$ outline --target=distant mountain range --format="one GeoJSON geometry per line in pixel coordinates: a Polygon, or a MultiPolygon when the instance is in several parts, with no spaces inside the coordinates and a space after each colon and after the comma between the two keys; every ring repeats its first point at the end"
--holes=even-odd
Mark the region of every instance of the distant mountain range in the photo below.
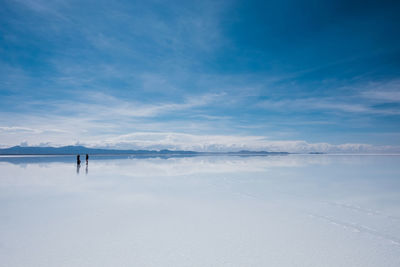
{"type": "Polygon", "coordinates": [[[277,155],[290,154],[287,152],[278,152],[256,151],[252,151],[244,150],[236,152],[203,152],[175,150],[127,150],[107,149],[89,148],[82,146],[74,146],[52,147],[27,147],[16,146],[8,148],[0,149],[0,155],[73,155],[77,154],[108,155],[135,154],[133,155],[211,155],[218,154],[225,155],[223,154],[236,155],[277,155]]]}

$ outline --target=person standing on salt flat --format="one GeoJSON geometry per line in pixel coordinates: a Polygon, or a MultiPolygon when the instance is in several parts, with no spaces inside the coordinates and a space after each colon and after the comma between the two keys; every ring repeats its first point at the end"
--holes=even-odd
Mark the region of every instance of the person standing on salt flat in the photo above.
{"type": "Polygon", "coordinates": [[[86,154],[86,165],[88,165],[89,156],[90,155],[86,154]]]}

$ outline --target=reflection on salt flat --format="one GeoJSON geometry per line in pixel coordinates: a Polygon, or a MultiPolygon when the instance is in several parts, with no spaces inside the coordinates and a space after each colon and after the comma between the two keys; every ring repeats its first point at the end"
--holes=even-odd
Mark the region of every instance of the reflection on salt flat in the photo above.
{"type": "MultiPolygon", "coordinates": [[[[144,156],[114,155],[103,156],[93,155],[90,160],[92,164],[96,164],[101,167],[107,166],[114,168],[126,168],[135,169],[142,173],[142,170],[148,168],[145,172],[148,176],[153,171],[165,174],[178,175],[187,173],[208,172],[251,171],[260,171],[266,168],[275,167],[291,167],[311,165],[328,165],[333,161],[343,163],[352,164],[356,164],[365,162],[365,157],[356,156],[316,155],[290,155],[268,156],[198,156],[160,157],[154,156],[148,157],[144,156]]],[[[0,163],[9,163],[17,165],[20,167],[25,168],[30,165],[37,165],[41,167],[47,167],[58,163],[75,164],[76,159],[74,155],[60,156],[47,156],[33,155],[31,156],[0,156],[0,163]]]]}
{"type": "Polygon", "coordinates": [[[206,157],[150,158],[114,157],[91,157],[88,165],[77,168],[74,157],[0,157],[0,257],[4,266],[108,266],[113,265],[164,266],[291,266],[295,265],[314,266],[400,266],[400,157],[388,156],[286,155],[282,156],[250,157],[210,156],[206,157]]]}

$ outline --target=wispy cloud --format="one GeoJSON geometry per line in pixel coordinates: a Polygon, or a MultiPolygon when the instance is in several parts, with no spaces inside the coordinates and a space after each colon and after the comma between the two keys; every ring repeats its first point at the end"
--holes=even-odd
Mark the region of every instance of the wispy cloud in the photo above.
{"type": "MultiPolygon", "coordinates": [[[[85,101],[69,101],[55,101],[51,103],[42,103],[51,107],[56,114],[75,114],[77,113],[82,114],[88,118],[107,119],[114,118],[122,121],[125,118],[148,117],[154,117],[167,114],[171,112],[187,111],[195,108],[204,107],[209,105],[215,103],[216,99],[220,98],[221,94],[209,94],[194,96],[190,96],[184,97],[182,101],[176,102],[163,102],[157,103],[145,104],[142,102],[124,100],[113,96],[100,93],[86,92],[85,101]]],[[[35,105],[39,104],[37,101],[35,105]]]]}
{"type": "Polygon", "coordinates": [[[39,130],[26,127],[19,127],[13,126],[9,127],[5,126],[0,126],[0,132],[28,132],[35,133],[39,133],[43,132],[39,130]]]}
{"type": "Polygon", "coordinates": [[[389,102],[400,102],[400,86],[398,90],[399,91],[368,91],[363,93],[363,96],[369,98],[374,99],[372,100],[377,100],[389,102]]]}
{"type": "Polygon", "coordinates": [[[14,111],[0,112],[0,137],[4,143],[12,144],[12,140],[28,140],[32,143],[50,142],[54,144],[62,144],[90,139],[90,136],[98,138],[106,138],[117,133],[124,133],[140,130],[155,131],[185,128],[186,131],[192,128],[198,131],[207,126],[193,120],[193,115],[197,109],[201,110],[215,104],[222,96],[215,94],[209,94],[183,97],[181,102],[161,102],[157,104],[153,102],[148,104],[121,99],[111,95],[89,92],[85,98],[85,102],[68,100],[42,101],[33,101],[19,105],[14,111]],[[164,118],[172,113],[176,119],[164,118]],[[29,115],[25,114],[25,110],[32,111],[29,115]],[[38,105],[41,109],[35,109],[38,105]]]}
{"type": "Polygon", "coordinates": [[[386,115],[400,115],[400,110],[396,109],[382,109],[376,108],[365,103],[360,103],[340,102],[340,100],[331,98],[303,98],[305,99],[281,100],[266,100],[261,102],[257,104],[258,106],[266,109],[270,109],[279,110],[283,112],[292,111],[297,111],[301,112],[309,110],[319,111],[318,110],[324,111],[355,113],[377,114],[386,115]]]}
{"type": "Polygon", "coordinates": [[[400,83],[397,79],[392,81],[374,82],[365,82],[350,86],[335,88],[332,90],[335,92],[334,96],[326,95],[318,97],[299,97],[295,98],[292,96],[286,97],[282,99],[278,98],[272,98],[258,102],[257,106],[265,109],[278,110],[282,112],[290,112],[294,111],[298,112],[307,111],[316,111],[335,112],[367,114],[388,115],[400,115],[400,110],[396,107],[389,107],[377,106],[377,104],[392,103],[396,103],[400,102],[400,83]],[[346,93],[339,94],[342,90],[346,93]]]}
{"type": "Polygon", "coordinates": [[[37,0],[12,0],[15,2],[35,12],[39,13],[43,15],[50,15],[58,18],[65,19],[65,17],[58,9],[59,6],[65,6],[65,5],[64,1],[53,1],[53,2],[37,0]]]}

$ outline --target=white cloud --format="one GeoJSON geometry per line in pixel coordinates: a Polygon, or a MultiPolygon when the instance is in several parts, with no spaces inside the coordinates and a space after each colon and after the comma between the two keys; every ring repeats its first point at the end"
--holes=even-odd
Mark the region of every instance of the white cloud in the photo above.
{"type": "MultiPolygon", "coordinates": [[[[231,118],[220,116],[211,119],[205,116],[208,121],[204,124],[189,121],[191,117],[196,116],[191,111],[196,108],[204,108],[221,101],[221,95],[209,94],[187,97],[181,102],[152,104],[134,103],[123,100],[101,93],[84,96],[86,102],[60,101],[47,104],[51,111],[47,112],[39,110],[37,114],[0,114],[0,134],[1,146],[10,146],[18,144],[23,140],[32,145],[51,145],[56,146],[76,144],[77,143],[88,146],[127,149],[168,149],[206,151],[228,151],[251,150],[280,151],[303,153],[311,152],[342,153],[384,153],[399,152],[400,148],[395,146],[376,146],[365,144],[348,144],[310,143],[303,140],[291,140],[287,141],[272,140],[265,136],[224,134],[218,135],[205,133],[216,132],[209,127],[222,127],[222,122],[231,118]],[[171,120],[161,121],[157,117],[170,112],[176,112],[189,115],[189,119],[182,121],[171,120]],[[193,129],[192,133],[187,132],[193,129]]],[[[263,102],[275,108],[284,108],[288,105],[294,104],[296,108],[300,108],[312,105],[316,108],[333,108],[355,112],[364,110],[358,106],[336,104],[325,102],[315,103],[313,98],[292,103],[288,101],[272,102],[263,102]]],[[[36,102],[31,105],[46,104],[42,102],[36,102]]]]}
{"type": "Polygon", "coordinates": [[[117,136],[96,142],[87,142],[86,144],[91,146],[117,148],[148,149],[172,149],[202,151],[235,151],[244,150],[283,151],[297,153],[319,152],[330,153],[373,153],[400,152],[400,147],[392,146],[375,146],[368,144],[349,143],[336,145],[327,143],[311,143],[301,140],[278,141],[274,140],[269,140],[264,136],[248,136],[226,135],[197,135],[171,132],[167,133],[151,132],[141,132],[117,136]]]}
{"type": "MultiPolygon", "coordinates": [[[[83,138],[76,142],[65,143],[59,142],[60,143],[49,142],[45,145],[66,145],[77,144],[91,147],[106,148],[129,149],[152,149],[157,150],[162,149],[183,150],[206,151],[220,152],[245,150],[260,151],[272,151],[276,152],[281,151],[296,153],[321,152],[328,153],[400,153],[400,146],[377,146],[366,144],[349,143],[336,145],[327,143],[311,143],[301,140],[287,140],[283,141],[275,140],[269,140],[264,136],[248,136],[226,135],[199,135],[171,132],[137,132],[128,134],[111,136],[106,138],[100,137],[83,138]]],[[[29,144],[43,146],[43,144],[36,144],[28,139],[29,144]]]]}

